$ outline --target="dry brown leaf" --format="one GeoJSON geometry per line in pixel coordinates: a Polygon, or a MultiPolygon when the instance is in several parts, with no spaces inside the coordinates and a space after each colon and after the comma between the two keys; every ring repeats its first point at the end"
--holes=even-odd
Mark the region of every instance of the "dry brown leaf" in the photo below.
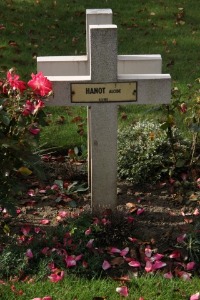
{"type": "Polygon", "coordinates": [[[124,258],[122,257],[115,257],[117,258],[113,258],[111,261],[111,265],[114,266],[119,266],[123,264],[124,262],[124,258]]]}
{"type": "Polygon", "coordinates": [[[137,209],[137,208],[136,204],[132,203],[133,202],[129,202],[125,204],[127,205],[126,206],[130,213],[132,213],[136,211],[137,209]]]}

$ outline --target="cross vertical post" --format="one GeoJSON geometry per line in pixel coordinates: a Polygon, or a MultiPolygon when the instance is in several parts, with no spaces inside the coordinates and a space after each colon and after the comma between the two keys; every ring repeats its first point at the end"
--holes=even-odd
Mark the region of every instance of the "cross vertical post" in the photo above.
{"type": "MultiPolygon", "coordinates": [[[[116,180],[117,176],[117,104],[99,103],[95,103],[90,106],[89,111],[89,147],[91,162],[91,175],[91,186],[92,210],[94,211],[100,208],[107,208],[116,209],[117,191],[117,184],[116,180]]],[[[117,27],[114,25],[98,26],[90,26],[90,66],[91,82],[99,83],[112,82],[117,82],[117,27]]]]}

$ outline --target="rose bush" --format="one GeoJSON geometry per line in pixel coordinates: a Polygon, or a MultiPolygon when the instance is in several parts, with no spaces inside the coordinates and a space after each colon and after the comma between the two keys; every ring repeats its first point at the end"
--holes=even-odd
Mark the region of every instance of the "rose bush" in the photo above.
{"type": "Polygon", "coordinates": [[[1,162],[0,175],[0,207],[7,205],[14,196],[21,191],[24,184],[22,184],[23,177],[29,175],[33,172],[38,172],[38,163],[40,159],[39,156],[34,153],[34,149],[38,146],[38,140],[41,126],[46,125],[46,116],[43,109],[45,105],[43,100],[46,98],[52,93],[52,83],[40,73],[31,75],[32,79],[27,82],[22,81],[13,67],[13,69],[8,70],[6,78],[0,80],[0,158],[1,162]]]}

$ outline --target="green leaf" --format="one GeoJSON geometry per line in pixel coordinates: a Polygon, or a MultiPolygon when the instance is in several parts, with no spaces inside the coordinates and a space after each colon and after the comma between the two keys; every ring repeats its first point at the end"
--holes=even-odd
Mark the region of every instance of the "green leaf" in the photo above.
{"type": "Polygon", "coordinates": [[[180,160],[177,160],[176,165],[176,167],[180,168],[186,165],[186,160],[182,159],[178,159],[180,160]]]}
{"type": "Polygon", "coordinates": [[[0,116],[0,118],[3,124],[7,126],[10,124],[10,119],[5,111],[1,111],[0,116]]]}
{"type": "Polygon", "coordinates": [[[88,190],[88,187],[85,186],[85,183],[81,184],[77,184],[79,183],[76,181],[74,182],[70,185],[69,184],[67,191],[66,191],[69,195],[69,193],[71,194],[73,193],[84,192],[88,190]]]}
{"type": "Polygon", "coordinates": [[[6,235],[9,235],[10,233],[10,228],[6,223],[3,227],[3,230],[6,235]]]}
{"type": "Polygon", "coordinates": [[[62,191],[63,189],[63,181],[61,180],[56,180],[55,179],[54,184],[58,185],[58,186],[62,191]]]}
{"type": "Polygon", "coordinates": [[[79,192],[86,192],[88,189],[88,187],[84,187],[83,185],[79,185],[81,186],[77,187],[76,191],[79,192]]]}
{"type": "Polygon", "coordinates": [[[56,203],[60,203],[62,201],[62,197],[60,196],[58,197],[57,197],[55,201],[56,203]]]}
{"type": "Polygon", "coordinates": [[[68,201],[68,206],[70,206],[72,208],[76,208],[77,207],[77,203],[73,200],[69,202],[68,201]]]}
{"type": "Polygon", "coordinates": [[[164,130],[168,129],[169,125],[169,123],[168,122],[164,122],[164,123],[160,125],[160,127],[163,131],[164,130]]]}
{"type": "Polygon", "coordinates": [[[1,105],[6,101],[8,100],[6,99],[0,99],[0,105],[1,105]]]}

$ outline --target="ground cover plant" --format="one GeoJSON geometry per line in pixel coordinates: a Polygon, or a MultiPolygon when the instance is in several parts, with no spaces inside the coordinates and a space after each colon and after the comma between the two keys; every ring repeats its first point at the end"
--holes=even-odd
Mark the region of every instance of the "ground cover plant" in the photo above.
{"type": "MultiPolygon", "coordinates": [[[[156,127],[168,136],[170,151],[174,151],[173,130],[178,129],[189,142],[185,152],[180,159],[174,159],[161,182],[153,183],[151,179],[145,186],[122,182],[118,186],[118,215],[108,210],[92,216],[89,209],[90,199],[86,184],[86,176],[84,160],[86,145],[86,113],[82,108],[74,109],[65,108],[45,109],[51,121],[49,126],[41,130],[41,140],[36,152],[42,159],[41,165],[47,177],[39,180],[31,166],[32,161],[24,162],[21,170],[19,164],[12,170],[23,177],[23,185],[27,184],[27,191],[15,194],[14,216],[6,206],[1,206],[0,217],[0,299],[6,299],[87,299],[116,299],[124,297],[131,299],[200,299],[199,274],[200,253],[199,218],[199,185],[199,53],[197,45],[199,37],[198,1],[162,2],[152,1],[123,3],[125,1],[78,1],[4,0],[0,2],[1,66],[1,79],[6,71],[15,66],[24,79],[28,81],[32,72],[36,73],[36,55],[71,55],[85,53],[85,8],[112,8],[114,13],[114,21],[119,27],[119,54],[161,53],[163,58],[163,71],[171,73],[173,79],[172,102],[168,107],[119,107],[119,130],[126,130],[133,134],[132,130],[145,120],[156,120],[159,125],[154,124],[146,135],[153,150],[156,143],[156,127]]],[[[1,121],[4,127],[10,125],[1,108],[1,121]]],[[[155,163],[147,159],[150,164],[149,178],[155,171],[155,163]]],[[[31,107],[24,103],[15,115],[31,107]]],[[[26,126],[32,125],[37,120],[33,119],[26,126]]],[[[15,83],[22,79],[14,77],[15,83]]],[[[125,167],[128,173],[131,164],[125,167]]],[[[34,119],[34,114],[27,115],[34,119]]],[[[5,195],[5,188],[0,191],[5,195]]],[[[15,187],[15,181],[10,187],[15,187]]],[[[14,89],[20,88],[21,84],[14,89]]]]}

